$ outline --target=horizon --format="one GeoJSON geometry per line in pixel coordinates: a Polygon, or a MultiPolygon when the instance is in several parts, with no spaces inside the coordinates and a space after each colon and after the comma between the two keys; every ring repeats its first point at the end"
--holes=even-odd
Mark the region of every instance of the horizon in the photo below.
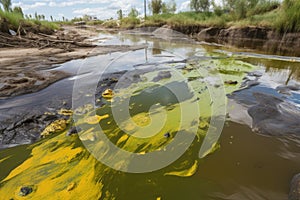
{"type": "MultiPolygon", "coordinates": [[[[122,9],[124,15],[127,15],[132,8],[136,8],[141,16],[145,15],[144,14],[144,0],[125,0],[121,1],[117,0],[92,0],[88,2],[81,0],[68,0],[64,1],[54,0],[12,0],[12,8],[16,6],[20,6],[22,8],[24,15],[30,15],[34,16],[35,13],[45,15],[46,19],[50,21],[50,16],[52,16],[54,20],[62,20],[63,18],[68,19],[72,19],[76,17],[81,17],[85,15],[96,17],[102,20],[113,18],[117,18],[117,10],[122,9]]],[[[175,0],[177,7],[177,12],[189,11],[190,9],[189,4],[190,0],[175,0]]],[[[149,16],[148,4],[151,0],[147,0],[147,13],[149,16]]],[[[168,0],[163,0],[164,2],[168,2],[168,0]]]]}

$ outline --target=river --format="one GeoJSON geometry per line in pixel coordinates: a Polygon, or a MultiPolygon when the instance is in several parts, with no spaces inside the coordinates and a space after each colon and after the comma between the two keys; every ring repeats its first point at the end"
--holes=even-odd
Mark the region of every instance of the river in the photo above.
{"type": "Polygon", "coordinates": [[[103,45],[146,45],[140,50],[96,56],[82,60],[76,60],[60,65],[55,68],[73,74],[71,77],[61,80],[38,92],[0,100],[1,117],[8,118],[19,114],[54,112],[58,105],[65,105],[75,111],[73,118],[75,125],[68,121],[68,127],[74,126],[78,127],[78,135],[66,136],[67,129],[38,141],[22,141],[29,144],[15,146],[10,144],[0,151],[0,199],[114,199],[175,200],[179,199],[232,200],[279,200],[288,199],[291,179],[300,171],[300,134],[299,130],[300,108],[300,58],[257,52],[253,50],[232,48],[220,45],[194,41],[183,35],[168,30],[142,31],[114,34],[101,32],[98,37],[92,38],[95,43],[103,45]],[[20,188],[26,186],[33,189],[29,194],[20,198],[20,188]],[[91,104],[92,109],[82,112],[83,108],[91,104]],[[108,89],[112,89],[114,98],[110,97],[108,89]],[[109,140],[117,149],[107,144],[109,140]]]}

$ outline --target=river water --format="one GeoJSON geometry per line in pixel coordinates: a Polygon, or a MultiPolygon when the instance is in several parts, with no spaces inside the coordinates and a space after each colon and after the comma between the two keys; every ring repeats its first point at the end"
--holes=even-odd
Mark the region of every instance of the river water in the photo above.
{"type": "MultiPolygon", "coordinates": [[[[136,153],[137,157],[158,151],[171,152],[171,156],[156,159],[155,157],[133,166],[136,158],[131,155],[127,157],[117,151],[110,152],[111,148],[104,145],[104,140],[91,120],[82,120],[82,115],[74,116],[74,120],[82,130],[78,135],[66,136],[66,132],[61,132],[33,144],[17,146],[0,151],[0,199],[126,199],[168,199],[194,199],[215,200],[226,199],[239,200],[243,199],[256,200],[265,199],[276,200],[288,199],[291,178],[300,171],[300,134],[288,130],[292,128],[281,119],[282,125],[274,132],[271,125],[257,126],[253,123],[258,120],[273,119],[272,112],[262,119],[256,114],[254,119],[249,116],[248,109],[258,104],[254,94],[259,93],[273,96],[288,104],[297,118],[300,108],[300,58],[258,53],[251,50],[230,48],[215,44],[195,42],[182,35],[163,31],[154,33],[147,32],[137,34],[132,32],[115,34],[101,33],[93,41],[101,45],[146,45],[143,49],[135,51],[96,56],[83,60],[76,60],[60,65],[57,69],[72,73],[73,76],[55,83],[41,91],[5,100],[0,102],[1,115],[9,117],[15,113],[38,109],[44,112],[51,110],[52,102],[72,98],[74,110],[89,103],[95,103],[97,116],[106,116],[100,121],[101,131],[113,144],[131,153],[136,153]],[[212,125],[214,133],[220,127],[212,124],[214,114],[223,119],[219,137],[213,138],[205,155],[200,156],[199,152],[212,125]],[[107,76],[122,83],[116,86],[100,81],[101,91],[97,90],[99,76],[107,76]],[[113,89],[116,98],[112,100],[101,98],[101,93],[107,88],[113,89]],[[33,192],[23,198],[18,195],[22,186],[33,187],[33,192]],[[190,145],[178,156],[174,155],[178,152],[167,146],[174,143],[178,146],[190,145]],[[129,115],[133,120],[129,120],[124,109],[129,109],[129,115]],[[124,108],[122,102],[129,99],[128,104],[124,108]],[[252,84],[245,85],[248,79],[252,84]],[[115,160],[116,164],[106,160],[115,160]],[[145,168],[143,174],[138,171],[145,168]],[[192,127],[199,127],[196,131],[192,127]],[[217,111],[213,110],[214,104],[217,111]],[[151,138],[139,138],[145,136],[151,138]],[[182,141],[176,142],[176,138],[182,141]]],[[[88,111],[87,117],[95,115],[94,111],[88,111]]]]}

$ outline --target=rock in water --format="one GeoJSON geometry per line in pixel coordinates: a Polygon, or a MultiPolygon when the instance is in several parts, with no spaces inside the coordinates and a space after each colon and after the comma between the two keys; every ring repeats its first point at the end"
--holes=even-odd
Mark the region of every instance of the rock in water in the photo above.
{"type": "Polygon", "coordinates": [[[275,136],[288,134],[299,135],[300,133],[300,126],[299,128],[300,120],[300,109],[293,104],[292,104],[272,95],[260,93],[253,93],[253,95],[256,99],[258,103],[257,105],[253,106],[248,109],[248,114],[252,117],[253,121],[252,127],[257,131],[262,134],[275,136]]]}
{"type": "Polygon", "coordinates": [[[26,196],[34,191],[33,190],[31,187],[25,186],[21,188],[19,194],[21,196],[26,196]]]}
{"type": "Polygon", "coordinates": [[[291,186],[289,194],[289,198],[287,199],[292,200],[300,200],[300,173],[296,175],[295,175],[292,180],[291,182],[291,186]]]}
{"type": "Polygon", "coordinates": [[[41,137],[44,138],[51,135],[65,130],[67,126],[67,121],[63,119],[60,119],[55,121],[45,128],[43,132],[41,133],[41,137]]]}

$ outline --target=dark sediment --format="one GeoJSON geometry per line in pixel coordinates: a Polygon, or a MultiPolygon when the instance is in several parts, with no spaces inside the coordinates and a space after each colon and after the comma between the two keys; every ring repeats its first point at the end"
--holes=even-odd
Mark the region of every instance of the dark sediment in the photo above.
{"type": "Polygon", "coordinates": [[[300,200],[300,174],[298,174],[294,176],[291,182],[291,185],[289,195],[289,200],[300,200]]]}

